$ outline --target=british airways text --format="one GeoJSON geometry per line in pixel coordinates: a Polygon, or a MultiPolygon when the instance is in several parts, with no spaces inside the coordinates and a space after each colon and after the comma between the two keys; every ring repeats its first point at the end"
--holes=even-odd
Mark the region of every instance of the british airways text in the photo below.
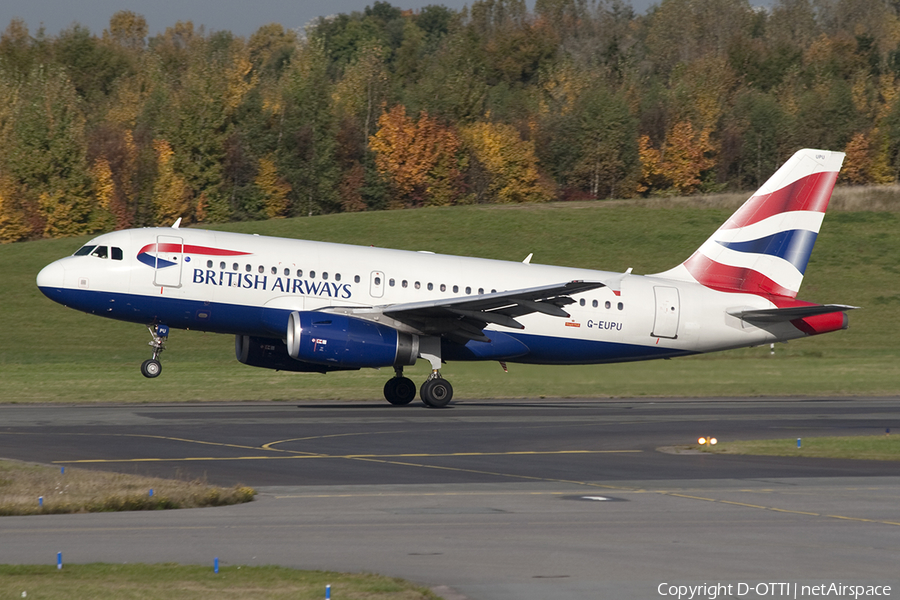
{"type": "Polygon", "coordinates": [[[284,293],[348,299],[352,294],[349,284],[332,283],[323,281],[319,282],[302,279],[292,279],[288,277],[272,277],[247,273],[193,269],[193,283],[197,284],[221,286],[270,291],[279,291],[284,293]]]}

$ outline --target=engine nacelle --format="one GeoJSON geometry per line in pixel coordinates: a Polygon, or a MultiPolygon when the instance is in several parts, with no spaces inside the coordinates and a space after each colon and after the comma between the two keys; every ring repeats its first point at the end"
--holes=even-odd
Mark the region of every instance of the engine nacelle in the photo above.
{"type": "Polygon", "coordinates": [[[265,338],[242,335],[235,335],[235,353],[238,361],[249,366],[296,372],[312,372],[323,373],[336,370],[352,370],[298,361],[290,357],[285,344],[281,339],[273,338],[265,338]]]}
{"type": "Polygon", "coordinates": [[[287,352],[292,359],[338,368],[369,368],[413,365],[418,357],[419,345],[418,336],[399,331],[391,327],[357,318],[338,314],[304,311],[295,311],[290,314],[287,331],[287,352]]]}

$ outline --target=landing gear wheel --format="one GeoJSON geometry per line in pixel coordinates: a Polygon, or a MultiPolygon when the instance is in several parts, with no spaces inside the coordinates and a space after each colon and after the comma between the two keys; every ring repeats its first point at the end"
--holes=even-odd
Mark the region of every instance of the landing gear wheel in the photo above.
{"type": "Polygon", "coordinates": [[[154,378],[158,376],[161,372],[161,364],[158,360],[152,359],[147,359],[141,366],[141,371],[142,375],[148,378],[154,378]]]}
{"type": "Polygon", "coordinates": [[[416,388],[413,381],[405,377],[394,377],[386,382],[384,389],[384,397],[393,405],[407,405],[415,398],[416,392],[416,388]]]}
{"type": "Polygon", "coordinates": [[[428,407],[435,408],[442,408],[448,405],[452,399],[453,393],[452,387],[448,381],[441,378],[430,379],[423,383],[420,389],[420,395],[422,400],[428,407]]]}

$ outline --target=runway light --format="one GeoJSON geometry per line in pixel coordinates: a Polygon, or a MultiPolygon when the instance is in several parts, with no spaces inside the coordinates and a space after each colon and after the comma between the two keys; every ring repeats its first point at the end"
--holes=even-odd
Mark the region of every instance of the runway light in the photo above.
{"type": "Polygon", "coordinates": [[[707,443],[707,441],[705,437],[701,437],[698,439],[698,443],[701,445],[703,445],[707,443]]]}
{"type": "Polygon", "coordinates": [[[710,438],[708,442],[710,445],[714,445],[717,444],[717,439],[715,438],[710,438]]]}

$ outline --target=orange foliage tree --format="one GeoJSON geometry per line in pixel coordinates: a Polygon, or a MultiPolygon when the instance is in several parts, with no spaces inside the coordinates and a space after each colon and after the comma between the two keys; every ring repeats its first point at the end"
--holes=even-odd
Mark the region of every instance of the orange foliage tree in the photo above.
{"type": "Polygon", "coordinates": [[[689,121],[678,121],[668,134],[662,150],[653,149],[648,136],[644,135],[639,140],[639,154],[642,166],[642,180],[637,188],[639,192],[651,191],[689,194],[697,190],[702,182],[701,177],[703,172],[713,167],[715,162],[711,156],[714,150],[710,137],[710,131],[706,128],[697,133],[689,121]]]}
{"type": "Polygon", "coordinates": [[[423,111],[417,120],[407,116],[404,105],[397,105],[381,114],[378,121],[379,130],[370,138],[370,149],[375,152],[375,166],[388,181],[395,196],[389,205],[396,207],[407,205],[452,205],[461,194],[461,176],[459,160],[460,140],[454,131],[423,111]]]}

